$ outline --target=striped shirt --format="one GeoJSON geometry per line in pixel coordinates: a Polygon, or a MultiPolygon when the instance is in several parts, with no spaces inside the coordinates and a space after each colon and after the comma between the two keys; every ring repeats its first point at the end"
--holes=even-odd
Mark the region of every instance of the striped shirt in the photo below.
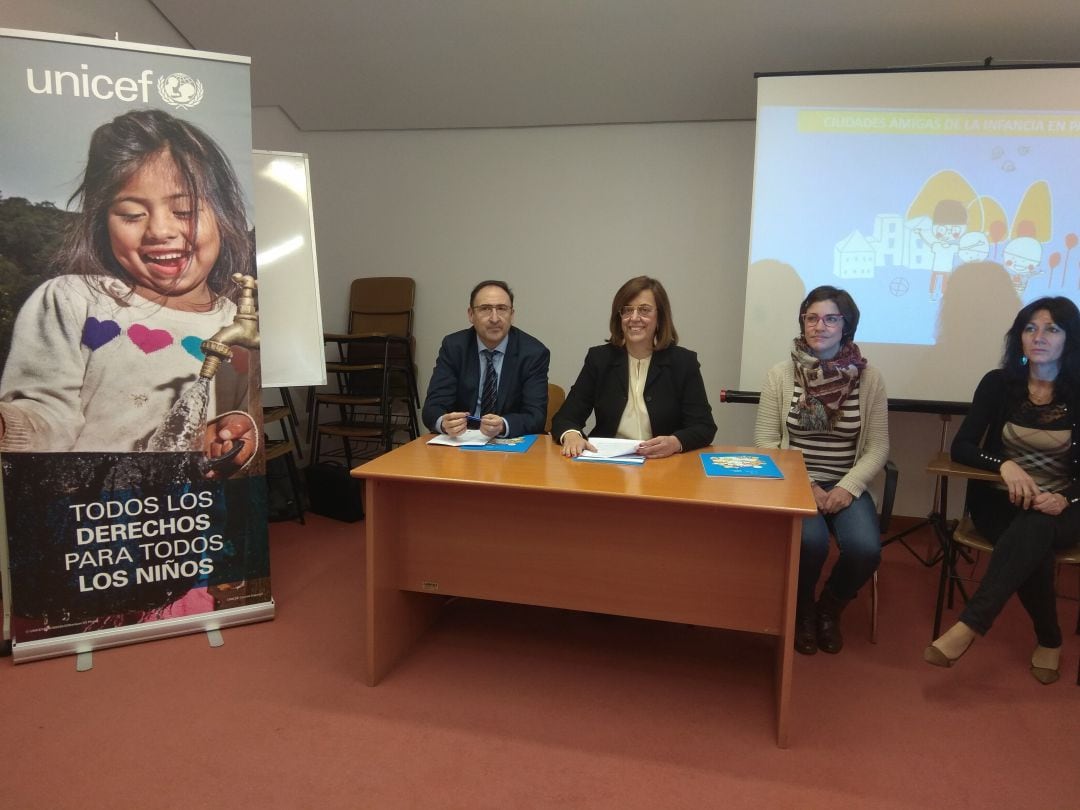
{"type": "Polygon", "coordinates": [[[839,418],[831,430],[824,432],[808,431],[799,426],[797,403],[804,390],[796,380],[793,395],[786,418],[786,424],[790,438],[790,447],[802,450],[805,465],[812,480],[821,484],[835,483],[850,471],[856,460],[856,447],[862,424],[859,409],[859,387],[858,382],[841,405],[839,418]]]}

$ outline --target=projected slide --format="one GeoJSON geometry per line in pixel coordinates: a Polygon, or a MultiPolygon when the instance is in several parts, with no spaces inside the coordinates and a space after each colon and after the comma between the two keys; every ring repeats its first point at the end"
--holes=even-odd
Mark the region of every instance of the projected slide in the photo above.
{"type": "Polygon", "coordinates": [[[1080,299],[1080,105],[1074,86],[1080,75],[1067,69],[760,78],[755,166],[754,201],[741,386],[753,389],[770,363],[784,358],[797,331],[797,302],[813,287],[828,283],[849,290],[863,313],[855,340],[885,375],[891,397],[937,400],[968,400],[980,375],[1000,360],[1002,336],[1022,304],[1048,294],[1080,299]],[[1033,96],[1053,96],[1056,107],[1035,110],[1027,106],[1033,96]],[[788,83],[771,103],[764,85],[773,82],[788,83]],[[933,106],[911,107],[911,96],[926,98],[933,106]],[[1063,83],[1060,93],[1046,93],[1046,84],[1063,83]],[[803,87],[806,103],[793,103],[803,87]],[[1075,109],[1060,107],[1073,98],[1075,109]]]}

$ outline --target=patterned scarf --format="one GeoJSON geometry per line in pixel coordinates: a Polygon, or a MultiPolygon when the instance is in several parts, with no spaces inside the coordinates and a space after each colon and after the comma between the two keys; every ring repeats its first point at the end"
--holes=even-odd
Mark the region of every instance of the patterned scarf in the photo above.
{"type": "Polygon", "coordinates": [[[867,361],[863,358],[857,345],[852,342],[842,344],[834,357],[827,360],[819,359],[812,354],[804,339],[800,336],[794,340],[791,356],[794,363],[795,376],[803,391],[796,404],[800,429],[827,433],[840,417],[840,407],[857,383],[862,369],[866,367],[867,361]]]}

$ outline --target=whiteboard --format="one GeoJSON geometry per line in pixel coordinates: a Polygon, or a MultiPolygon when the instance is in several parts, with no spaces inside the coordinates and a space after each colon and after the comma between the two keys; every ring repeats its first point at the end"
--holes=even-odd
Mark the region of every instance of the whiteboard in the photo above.
{"type": "Polygon", "coordinates": [[[253,187],[258,279],[262,388],[321,385],[327,383],[308,159],[307,154],[256,150],[253,154],[253,187]]]}

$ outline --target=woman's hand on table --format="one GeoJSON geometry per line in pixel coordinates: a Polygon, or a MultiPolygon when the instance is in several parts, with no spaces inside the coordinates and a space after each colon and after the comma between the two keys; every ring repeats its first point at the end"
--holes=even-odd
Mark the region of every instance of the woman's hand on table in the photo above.
{"type": "Polygon", "coordinates": [[[571,458],[578,457],[585,449],[596,452],[596,448],[580,433],[576,431],[568,431],[562,438],[562,455],[571,458]]]}
{"type": "Polygon", "coordinates": [[[658,436],[651,439],[643,441],[637,448],[637,453],[647,458],[661,458],[682,452],[682,445],[678,438],[674,436],[658,436]]]}

